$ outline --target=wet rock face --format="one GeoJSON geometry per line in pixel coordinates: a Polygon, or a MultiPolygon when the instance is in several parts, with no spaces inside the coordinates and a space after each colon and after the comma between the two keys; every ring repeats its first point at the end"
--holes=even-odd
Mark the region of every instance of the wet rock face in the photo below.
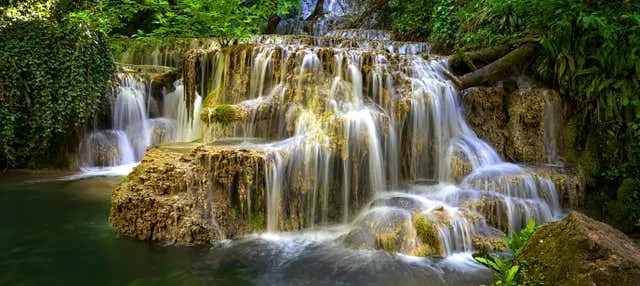
{"type": "Polygon", "coordinates": [[[110,220],[113,226],[124,234],[142,240],[146,240],[203,245],[219,239],[232,238],[264,227],[264,182],[263,155],[258,151],[246,149],[228,149],[210,146],[201,146],[189,151],[167,148],[149,148],[142,162],[113,192],[110,220]]]}
{"type": "Polygon", "coordinates": [[[463,91],[464,107],[464,113],[465,119],[470,128],[472,128],[477,135],[489,144],[494,147],[497,153],[505,157],[508,133],[506,129],[507,121],[507,116],[504,104],[506,91],[502,88],[494,87],[474,87],[463,91]]]}
{"type": "Polygon", "coordinates": [[[517,162],[523,162],[533,164],[546,163],[544,137],[545,128],[544,121],[545,103],[544,92],[539,90],[517,90],[509,96],[508,113],[508,133],[506,151],[507,158],[517,162]]]}
{"type": "Polygon", "coordinates": [[[538,167],[533,170],[539,176],[547,178],[553,182],[558,193],[559,204],[564,209],[578,210],[583,208],[586,200],[586,177],[582,171],[578,168],[552,166],[548,167],[538,167]]]}
{"type": "Polygon", "coordinates": [[[521,267],[522,277],[529,277],[535,279],[543,279],[547,284],[558,285],[638,285],[638,279],[640,275],[640,248],[629,238],[621,232],[606,224],[596,221],[576,212],[572,212],[569,216],[562,220],[542,227],[537,231],[521,251],[521,258],[527,267],[521,267]]]}
{"type": "Polygon", "coordinates": [[[563,128],[562,114],[558,114],[561,103],[558,93],[550,89],[538,88],[519,89],[510,93],[499,87],[474,87],[463,91],[465,109],[464,116],[466,121],[479,137],[494,147],[503,158],[513,162],[518,162],[530,164],[558,163],[559,155],[563,153],[559,137],[563,128]]]}
{"type": "Polygon", "coordinates": [[[370,212],[355,222],[355,227],[340,239],[347,246],[351,248],[373,250],[382,250],[393,253],[397,252],[415,256],[446,256],[446,250],[443,244],[439,229],[450,227],[450,220],[444,210],[437,209],[427,213],[412,212],[399,209],[380,209],[370,212]]]}
{"type": "MultiPolygon", "coordinates": [[[[164,96],[164,92],[175,90],[174,82],[179,79],[180,73],[175,69],[162,66],[146,65],[121,65],[118,67],[118,71],[123,74],[131,75],[142,79],[146,84],[151,96],[158,101],[161,102],[164,96]]],[[[151,114],[160,113],[160,110],[151,110],[151,114]]]]}

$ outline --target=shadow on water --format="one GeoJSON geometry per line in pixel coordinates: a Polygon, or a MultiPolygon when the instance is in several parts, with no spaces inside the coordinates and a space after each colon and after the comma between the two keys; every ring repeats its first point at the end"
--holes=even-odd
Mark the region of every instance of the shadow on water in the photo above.
{"type": "Polygon", "coordinates": [[[490,275],[471,261],[468,254],[455,255],[444,259],[431,260],[371,251],[348,250],[335,243],[332,234],[255,235],[233,241],[223,241],[210,248],[166,246],[137,241],[120,235],[109,225],[110,191],[121,178],[107,177],[70,181],[22,177],[13,180],[5,176],[0,181],[0,221],[4,229],[0,232],[0,285],[304,285],[475,285],[490,282],[490,275]]]}

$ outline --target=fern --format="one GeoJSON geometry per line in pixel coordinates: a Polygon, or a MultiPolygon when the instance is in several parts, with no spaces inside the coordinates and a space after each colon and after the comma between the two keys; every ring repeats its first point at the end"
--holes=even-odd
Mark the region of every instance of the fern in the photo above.
{"type": "MultiPolygon", "coordinates": [[[[497,255],[487,255],[483,257],[473,257],[477,262],[489,268],[493,271],[497,278],[493,285],[508,286],[513,286],[518,285],[516,281],[520,270],[520,266],[514,263],[514,259],[509,259],[503,258],[497,255]]],[[[512,253],[514,258],[517,257],[524,246],[534,234],[536,229],[536,225],[535,218],[532,217],[525,228],[521,229],[519,233],[512,231],[510,235],[505,235],[505,244],[512,253]]]]}

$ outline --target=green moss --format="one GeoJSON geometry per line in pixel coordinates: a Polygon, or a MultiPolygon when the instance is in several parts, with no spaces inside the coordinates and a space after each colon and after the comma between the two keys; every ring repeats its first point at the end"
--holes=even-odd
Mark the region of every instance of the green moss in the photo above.
{"type": "Polygon", "coordinates": [[[442,249],[439,235],[437,230],[432,219],[426,215],[416,215],[412,217],[414,227],[416,231],[418,237],[424,245],[429,246],[431,252],[423,256],[435,254],[442,254],[442,249]]]}
{"type": "Polygon", "coordinates": [[[587,176],[588,180],[596,177],[600,175],[601,168],[600,167],[599,157],[598,156],[600,151],[595,137],[588,137],[586,144],[585,149],[580,155],[578,159],[578,164],[584,171],[587,176]]]}
{"type": "Polygon", "coordinates": [[[377,243],[381,249],[382,249],[388,252],[395,252],[396,250],[396,242],[398,238],[397,233],[391,232],[387,232],[389,233],[382,233],[377,235],[377,243]]]}
{"type": "Polygon", "coordinates": [[[221,104],[215,106],[214,109],[212,116],[212,120],[223,125],[227,125],[236,120],[236,112],[233,106],[228,104],[221,104]]]}
{"type": "Polygon", "coordinates": [[[126,183],[132,181],[136,182],[140,173],[140,167],[135,167],[130,173],[122,178],[120,182],[121,185],[126,183]]]}
{"type": "Polygon", "coordinates": [[[265,225],[265,221],[263,213],[259,212],[259,213],[253,216],[247,225],[249,232],[257,232],[263,230],[265,225]]]}

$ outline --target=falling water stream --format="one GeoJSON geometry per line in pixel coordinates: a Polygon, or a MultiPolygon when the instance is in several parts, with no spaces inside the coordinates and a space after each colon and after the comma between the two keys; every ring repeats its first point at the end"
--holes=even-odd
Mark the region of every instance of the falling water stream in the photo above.
{"type": "Polygon", "coordinates": [[[191,119],[197,117],[201,109],[202,99],[199,95],[195,98],[193,117],[188,117],[186,103],[183,94],[184,90],[181,81],[176,82],[174,91],[165,93],[163,100],[164,113],[159,116],[151,118],[150,106],[158,104],[156,99],[151,96],[151,89],[149,81],[141,77],[125,73],[118,73],[117,77],[119,85],[110,92],[112,103],[111,107],[112,115],[111,129],[98,130],[89,132],[81,143],[79,150],[78,162],[83,174],[74,178],[83,176],[110,175],[122,176],[127,174],[141,160],[144,155],[146,147],[153,145],[172,142],[188,142],[196,140],[200,137],[200,121],[191,119]]]}

